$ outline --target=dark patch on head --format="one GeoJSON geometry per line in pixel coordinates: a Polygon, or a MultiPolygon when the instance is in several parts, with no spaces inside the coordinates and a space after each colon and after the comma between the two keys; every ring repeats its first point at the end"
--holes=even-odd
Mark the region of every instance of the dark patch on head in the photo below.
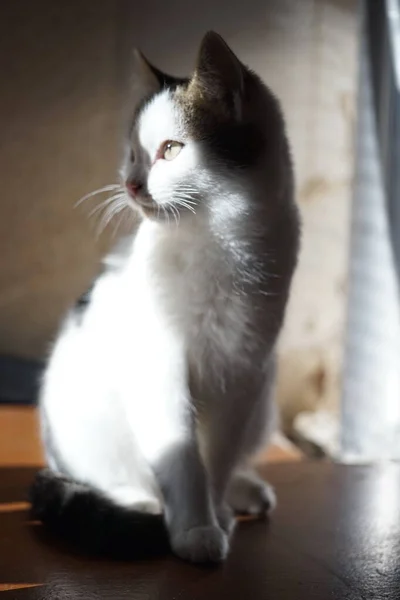
{"type": "Polygon", "coordinates": [[[218,122],[218,119],[214,119],[202,111],[198,111],[198,122],[192,124],[196,127],[196,131],[193,137],[199,141],[203,142],[207,145],[208,151],[211,156],[222,160],[230,166],[234,167],[243,168],[254,166],[257,162],[260,156],[265,143],[265,136],[255,123],[218,122]]]}
{"type": "Polygon", "coordinates": [[[174,91],[178,86],[183,85],[187,85],[190,80],[187,78],[182,78],[173,76],[162,72],[156,68],[152,67],[153,72],[156,76],[160,86],[160,91],[164,89],[168,89],[174,91]]]}
{"type": "Polygon", "coordinates": [[[240,61],[219,35],[209,31],[201,43],[196,69],[190,83],[184,88],[178,87],[175,92],[175,98],[183,112],[188,133],[195,140],[207,145],[205,156],[225,163],[228,167],[245,168],[256,166],[265,155],[272,159],[271,166],[275,163],[273,156],[279,153],[284,135],[284,125],[278,102],[273,95],[257,76],[240,61]]]}
{"type": "Polygon", "coordinates": [[[272,159],[271,166],[274,162],[273,155],[278,153],[284,133],[283,121],[278,102],[273,95],[259,79],[256,75],[243,66],[244,75],[243,79],[244,87],[241,97],[241,113],[238,117],[235,113],[234,98],[232,94],[223,93],[213,101],[203,95],[201,88],[191,85],[176,90],[175,95],[184,115],[187,130],[191,138],[208,146],[206,156],[212,159],[221,160],[230,168],[249,168],[255,166],[265,154],[270,154],[272,159]]]}

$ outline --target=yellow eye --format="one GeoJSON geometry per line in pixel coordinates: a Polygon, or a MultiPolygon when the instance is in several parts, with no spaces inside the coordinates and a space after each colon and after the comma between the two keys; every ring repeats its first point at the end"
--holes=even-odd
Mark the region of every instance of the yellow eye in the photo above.
{"type": "Polygon", "coordinates": [[[166,160],[170,161],[176,158],[181,151],[182,147],[183,149],[183,144],[179,142],[173,141],[169,141],[165,143],[163,151],[163,158],[166,160]]]}

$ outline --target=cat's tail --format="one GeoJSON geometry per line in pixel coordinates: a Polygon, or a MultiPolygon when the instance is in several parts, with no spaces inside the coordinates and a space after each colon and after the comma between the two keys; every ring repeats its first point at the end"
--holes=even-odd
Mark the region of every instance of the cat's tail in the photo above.
{"type": "Polygon", "coordinates": [[[45,527],[59,538],[74,546],[82,552],[117,558],[142,558],[166,553],[169,549],[167,532],[161,515],[150,515],[117,506],[101,493],[90,487],[55,473],[48,469],[43,469],[37,473],[30,489],[31,513],[32,519],[41,521],[45,527]]]}

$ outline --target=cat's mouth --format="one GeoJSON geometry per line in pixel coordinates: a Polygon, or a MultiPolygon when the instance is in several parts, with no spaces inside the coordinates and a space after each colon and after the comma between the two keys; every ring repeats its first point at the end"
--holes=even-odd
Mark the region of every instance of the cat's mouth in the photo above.
{"type": "MultiPolygon", "coordinates": [[[[179,221],[178,212],[177,208],[174,209],[170,204],[159,204],[148,194],[137,194],[134,196],[130,194],[131,201],[138,211],[146,218],[163,222],[169,222],[172,220],[179,221]]],[[[190,207],[190,210],[194,211],[190,207]]]]}
{"type": "Polygon", "coordinates": [[[177,214],[177,210],[173,211],[170,206],[158,204],[151,196],[146,194],[147,195],[137,195],[131,200],[141,214],[145,217],[149,219],[165,222],[169,223],[172,218],[177,214]]]}
{"type": "Polygon", "coordinates": [[[160,209],[156,202],[152,198],[152,197],[147,195],[145,196],[136,195],[136,196],[132,198],[132,201],[139,211],[147,217],[156,217],[160,209]]]}

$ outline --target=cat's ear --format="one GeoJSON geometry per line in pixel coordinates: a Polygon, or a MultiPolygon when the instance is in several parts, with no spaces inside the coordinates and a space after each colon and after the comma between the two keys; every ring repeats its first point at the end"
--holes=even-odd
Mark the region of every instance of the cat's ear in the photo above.
{"type": "Polygon", "coordinates": [[[142,53],[139,49],[135,49],[133,55],[133,76],[132,78],[134,87],[144,95],[148,95],[156,93],[160,90],[163,84],[162,77],[162,73],[151,64],[142,53]]]}
{"type": "Polygon", "coordinates": [[[178,78],[163,72],[150,63],[143,53],[137,49],[134,52],[134,82],[141,87],[145,94],[148,95],[155,93],[166,87],[175,87],[186,80],[178,78]]]}
{"type": "Polygon", "coordinates": [[[220,35],[212,31],[208,31],[205,35],[201,43],[194,75],[194,79],[197,85],[201,87],[203,94],[210,97],[210,99],[222,101],[229,99],[233,100],[233,106],[237,117],[239,118],[241,113],[241,108],[244,86],[244,67],[236,56],[225,42],[220,35]]]}

